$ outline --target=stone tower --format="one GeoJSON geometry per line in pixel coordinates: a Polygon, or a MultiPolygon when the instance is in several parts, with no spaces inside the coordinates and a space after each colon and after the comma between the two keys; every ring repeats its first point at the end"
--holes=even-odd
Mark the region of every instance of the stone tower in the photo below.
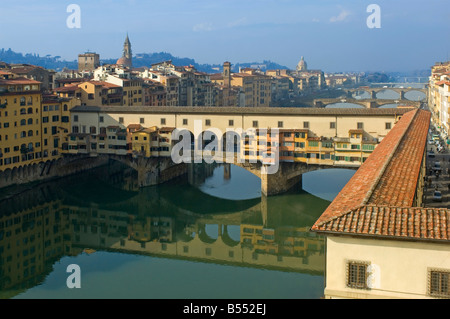
{"type": "Polygon", "coordinates": [[[122,57],[117,60],[116,64],[130,68],[132,67],[132,56],[131,43],[127,34],[124,44],[122,57]]]}
{"type": "Polygon", "coordinates": [[[229,62],[224,62],[223,67],[223,106],[230,106],[232,105],[231,98],[231,63],[229,62]]]}
{"type": "Polygon", "coordinates": [[[223,74],[224,86],[228,88],[231,86],[231,63],[229,62],[224,62],[223,67],[223,74]]]}
{"type": "Polygon", "coordinates": [[[124,43],[123,56],[125,57],[131,61],[132,59],[132,55],[131,44],[129,38],[127,33],[127,35],[124,43]]]}

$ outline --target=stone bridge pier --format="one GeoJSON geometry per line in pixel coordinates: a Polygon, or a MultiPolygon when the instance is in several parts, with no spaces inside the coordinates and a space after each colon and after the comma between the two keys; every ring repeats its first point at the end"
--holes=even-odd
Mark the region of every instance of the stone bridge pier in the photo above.
{"type": "Polygon", "coordinates": [[[319,165],[308,165],[304,163],[296,162],[280,162],[278,169],[274,174],[261,174],[262,163],[240,163],[235,165],[242,167],[257,176],[261,178],[261,194],[265,196],[277,195],[286,192],[296,186],[301,187],[302,178],[302,174],[324,168],[319,165]]]}
{"type": "Polygon", "coordinates": [[[295,186],[301,187],[302,179],[302,174],[312,171],[317,170],[323,168],[318,165],[308,165],[303,163],[289,162],[280,162],[278,171],[273,174],[260,174],[261,182],[261,193],[266,196],[277,195],[286,192],[291,189],[295,186]]]}
{"type": "Polygon", "coordinates": [[[113,155],[108,158],[121,162],[137,171],[138,175],[138,183],[139,187],[143,187],[161,184],[179,176],[183,175],[187,173],[187,165],[183,163],[179,164],[175,164],[170,157],[152,157],[148,158],[140,156],[134,158],[117,155],[113,155]]]}
{"type": "MultiPolygon", "coordinates": [[[[212,176],[215,165],[207,165],[191,163],[174,164],[170,157],[165,158],[159,157],[148,158],[140,157],[135,158],[120,156],[111,156],[110,159],[117,160],[135,169],[138,173],[138,186],[143,187],[155,185],[163,183],[180,176],[186,174],[191,185],[199,185],[203,183],[207,177],[212,176]]],[[[232,164],[244,168],[261,179],[261,194],[265,196],[277,195],[288,191],[295,186],[301,187],[302,179],[302,175],[309,172],[329,167],[324,165],[308,164],[297,162],[279,162],[278,170],[271,174],[266,174],[262,173],[263,164],[261,162],[253,163],[246,162],[242,163],[236,162],[232,164]]],[[[229,179],[231,174],[230,169],[230,164],[225,163],[221,163],[217,165],[224,165],[224,178],[229,179]]]]}

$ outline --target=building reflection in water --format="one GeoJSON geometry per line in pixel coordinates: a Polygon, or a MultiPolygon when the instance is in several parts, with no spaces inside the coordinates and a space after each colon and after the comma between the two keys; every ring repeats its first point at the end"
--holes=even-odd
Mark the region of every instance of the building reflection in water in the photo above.
{"type": "MultiPolygon", "coordinates": [[[[298,204],[286,204],[281,196],[234,201],[216,198],[203,193],[184,179],[165,185],[138,189],[132,172],[106,167],[95,175],[78,176],[40,186],[0,203],[0,298],[8,298],[41,283],[52,270],[52,265],[64,256],[76,256],[87,249],[91,252],[100,250],[195,260],[222,264],[280,270],[323,275],[325,260],[323,238],[309,232],[309,228],[328,203],[309,194],[304,194],[305,202],[298,204]],[[107,181],[101,182],[95,178],[109,176],[107,181]],[[317,212],[310,213],[312,206],[317,212]]],[[[197,184],[212,173],[210,167],[201,174],[189,177],[197,184]]]]}

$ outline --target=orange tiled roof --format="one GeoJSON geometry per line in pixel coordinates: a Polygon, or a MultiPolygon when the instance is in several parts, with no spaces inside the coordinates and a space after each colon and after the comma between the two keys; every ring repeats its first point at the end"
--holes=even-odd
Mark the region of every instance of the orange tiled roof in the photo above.
{"type": "Polygon", "coordinates": [[[450,229],[449,225],[450,211],[443,208],[432,208],[412,207],[426,145],[426,141],[431,112],[420,110],[415,110],[406,113],[387,135],[349,181],[311,228],[311,231],[369,236],[386,236],[394,238],[442,240],[450,240],[450,229]]]}
{"type": "Polygon", "coordinates": [[[369,200],[368,204],[408,207],[413,205],[416,187],[422,163],[423,156],[426,145],[427,136],[430,118],[430,112],[417,112],[410,127],[405,134],[403,138],[403,142],[399,144],[394,157],[390,161],[384,173],[380,179],[369,200]]]}
{"type": "Polygon", "coordinates": [[[56,88],[53,90],[56,92],[73,92],[79,89],[79,86],[77,85],[70,85],[72,86],[67,86],[56,88]]]}
{"type": "Polygon", "coordinates": [[[171,132],[177,128],[174,127],[163,127],[158,130],[161,132],[171,132]]]}
{"type": "Polygon", "coordinates": [[[0,84],[5,85],[18,85],[25,84],[41,84],[41,82],[37,81],[22,77],[18,78],[10,79],[0,79],[0,84]]]}
{"type": "Polygon", "coordinates": [[[320,230],[326,232],[373,236],[380,236],[402,238],[430,240],[450,240],[450,231],[449,227],[450,213],[449,209],[439,208],[405,207],[397,207],[364,205],[356,208],[348,212],[320,225],[320,230]]]}
{"type": "Polygon", "coordinates": [[[140,124],[130,124],[126,127],[130,129],[141,129],[142,127],[142,125],[140,124]]]}

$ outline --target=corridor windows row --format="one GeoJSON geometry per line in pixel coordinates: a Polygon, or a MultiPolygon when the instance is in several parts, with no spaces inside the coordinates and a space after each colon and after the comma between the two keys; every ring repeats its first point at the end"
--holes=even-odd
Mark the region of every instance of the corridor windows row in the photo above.
{"type": "MultiPolygon", "coordinates": [[[[365,289],[367,290],[371,289],[373,284],[376,284],[381,275],[379,268],[372,265],[368,262],[356,261],[347,261],[346,280],[346,286],[350,288],[361,289],[365,289]]],[[[426,293],[428,296],[440,298],[450,298],[450,270],[442,269],[428,269],[427,274],[427,289],[426,293]]]]}

